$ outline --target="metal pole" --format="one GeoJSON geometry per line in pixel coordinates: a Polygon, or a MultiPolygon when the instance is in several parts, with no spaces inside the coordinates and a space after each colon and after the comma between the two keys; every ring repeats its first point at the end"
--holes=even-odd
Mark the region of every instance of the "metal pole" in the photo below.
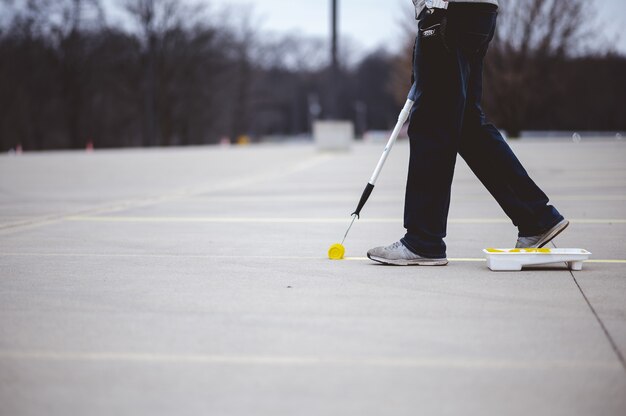
{"type": "Polygon", "coordinates": [[[330,95],[329,118],[334,119],[338,118],[337,109],[337,99],[338,75],[339,71],[338,64],[338,51],[337,42],[338,32],[337,28],[338,12],[338,0],[331,0],[331,32],[332,30],[331,39],[331,54],[330,95]]]}
{"type": "Polygon", "coordinates": [[[337,67],[337,4],[337,0],[332,0],[332,35],[331,56],[333,69],[337,67]]]}

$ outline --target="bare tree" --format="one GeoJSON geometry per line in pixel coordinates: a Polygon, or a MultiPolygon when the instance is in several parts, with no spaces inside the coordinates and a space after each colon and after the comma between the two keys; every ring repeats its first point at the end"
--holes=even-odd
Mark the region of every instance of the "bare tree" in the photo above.
{"type": "Polygon", "coordinates": [[[402,105],[406,100],[408,90],[411,86],[413,57],[414,48],[417,29],[413,14],[407,14],[404,21],[399,22],[403,29],[404,36],[401,41],[402,45],[400,52],[393,58],[392,65],[393,64],[389,87],[397,104],[402,105]]]}
{"type": "MultiPolygon", "coordinates": [[[[69,140],[68,147],[84,147],[87,133],[80,121],[85,120],[85,113],[88,109],[86,85],[91,72],[84,33],[89,30],[98,30],[104,20],[103,13],[98,0],[31,0],[27,2],[18,2],[14,5],[4,4],[13,7],[13,19],[11,23],[15,33],[19,33],[20,42],[26,42],[25,47],[42,52],[46,49],[48,61],[45,67],[47,71],[59,76],[55,83],[39,86],[28,96],[18,93],[18,102],[24,107],[18,119],[29,113],[26,119],[35,120],[51,113],[50,109],[42,106],[42,100],[36,96],[38,91],[53,93],[54,89],[60,89],[61,112],[56,116],[64,121],[67,132],[66,138],[60,139],[61,144],[69,140]]],[[[25,136],[24,141],[34,148],[42,147],[41,140],[47,134],[37,130],[41,125],[26,126],[22,131],[25,136]]],[[[27,77],[29,73],[37,74],[41,71],[34,63],[23,62],[22,72],[14,74],[17,79],[27,77]]],[[[36,79],[43,80],[47,75],[39,74],[36,79]]],[[[28,54],[23,55],[28,58],[28,54]]]]}
{"type": "MultiPolygon", "coordinates": [[[[248,34],[244,42],[234,42],[227,28],[213,26],[200,2],[181,2],[177,0],[126,0],[125,7],[135,21],[136,33],[140,41],[142,74],[140,80],[143,102],[143,141],[145,145],[165,145],[199,143],[205,142],[210,129],[216,126],[220,110],[214,103],[220,94],[214,90],[227,88],[218,81],[230,62],[250,63],[245,47],[253,36],[248,34]],[[243,49],[234,47],[242,45],[243,49]]],[[[241,100],[244,106],[247,100],[241,100]]]]}
{"type": "Polygon", "coordinates": [[[54,3],[55,12],[60,16],[59,24],[53,23],[52,31],[58,44],[61,84],[65,105],[64,117],[66,121],[70,147],[75,148],[85,147],[87,141],[92,140],[88,131],[89,127],[85,123],[88,119],[89,104],[88,89],[90,85],[89,77],[94,74],[91,67],[93,61],[90,52],[91,48],[87,45],[88,39],[85,32],[96,30],[104,20],[102,10],[98,0],[67,0],[54,3]]]}
{"type": "Polygon", "coordinates": [[[167,33],[182,26],[181,15],[183,8],[178,0],[125,0],[126,9],[135,22],[142,49],[141,55],[142,59],[143,73],[141,85],[143,93],[143,144],[149,146],[160,145],[162,132],[159,127],[157,111],[158,86],[157,62],[159,50],[167,33]]]}
{"type": "MultiPolygon", "coordinates": [[[[224,9],[223,14],[205,14],[189,7],[190,0],[118,0],[123,10],[129,11],[135,26],[128,28],[129,19],[119,20],[120,26],[107,26],[98,0],[0,0],[0,151],[20,145],[25,149],[80,148],[91,138],[98,147],[216,143],[222,136],[303,134],[309,130],[311,119],[320,115],[320,103],[328,94],[326,41],[292,34],[277,36],[257,31],[258,24],[252,15],[243,16],[237,8],[224,9]]],[[[502,3],[499,32],[487,57],[484,102],[488,115],[514,135],[522,129],[607,129],[618,131],[626,128],[621,95],[626,85],[626,58],[617,54],[593,53],[582,47],[590,20],[584,0],[561,1],[557,8],[555,0],[513,0],[502,3]]],[[[416,33],[415,21],[408,15],[404,52],[396,57],[380,50],[359,59],[344,59],[350,48],[344,48],[338,108],[343,117],[358,119],[360,128],[384,129],[392,126],[410,85],[413,41],[416,33]],[[391,86],[395,93],[396,103],[390,97],[391,86]]]]}
{"type": "Polygon", "coordinates": [[[592,14],[591,3],[586,0],[517,0],[503,5],[499,18],[497,34],[491,46],[486,64],[486,72],[485,83],[489,93],[485,95],[485,105],[493,116],[497,117],[501,126],[513,137],[517,137],[537,105],[546,109],[545,103],[554,100],[556,95],[566,94],[561,81],[557,63],[581,53],[592,23],[592,14]]]}

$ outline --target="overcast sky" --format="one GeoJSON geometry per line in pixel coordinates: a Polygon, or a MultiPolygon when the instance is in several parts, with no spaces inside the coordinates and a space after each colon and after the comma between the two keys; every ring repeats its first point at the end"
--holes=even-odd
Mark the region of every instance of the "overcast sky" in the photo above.
{"type": "MultiPolygon", "coordinates": [[[[405,19],[407,14],[412,15],[414,10],[411,0],[338,0],[340,11],[340,32],[365,49],[373,49],[380,45],[386,45],[393,51],[402,33],[397,24],[405,19]]],[[[240,7],[253,7],[263,30],[282,32],[292,31],[311,35],[328,36],[329,30],[330,0],[262,0],[250,1],[228,0],[206,0],[214,7],[220,8],[224,6],[243,5],[240,7]]],[[[626,34],[618,37],[620,31],[626,33],[626,0],[595,0],[596,4],[603,6],[597,9],[600,30],[605,38],[616,46],[622,53],[626,53],[626,34]]],[[[506,8],[506,2],[515,0],[501,0],[501,4],[506,8]]]]}

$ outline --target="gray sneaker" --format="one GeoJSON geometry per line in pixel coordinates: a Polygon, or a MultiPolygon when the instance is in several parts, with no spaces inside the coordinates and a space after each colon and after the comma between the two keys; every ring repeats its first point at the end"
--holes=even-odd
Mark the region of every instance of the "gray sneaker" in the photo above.
{"type": "Polygon", "coordinates": [[[403,245],[401,241],[398,241],[386,247],[377,247],[372,249],[367,252],[367,256],[372,260],[384,264],[406,266],[410,265],[433,266],[445,266],[449,261],[445,258],[428,258],[422,257],[410,251],[407,247],[403,245]]]}
{"type": "Polygon", "coordinates": [[[550,229],[541,234],[536,236],[524,237],[519,237],[516,244],[516,248],[540,248],[548,243],[564,230],[569,225],[569,221],[564,219],[560,222],[550,229]]]}

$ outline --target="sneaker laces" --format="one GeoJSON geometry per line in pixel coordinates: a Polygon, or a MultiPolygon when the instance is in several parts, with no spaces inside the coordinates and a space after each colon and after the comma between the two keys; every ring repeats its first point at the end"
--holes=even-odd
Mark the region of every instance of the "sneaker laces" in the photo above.
{"type": "Polygon", "coordinates": [[[400,248],[404,246],[402,242],[400,241],[396,241],[387,248],[393,250],[400,248]]]}

